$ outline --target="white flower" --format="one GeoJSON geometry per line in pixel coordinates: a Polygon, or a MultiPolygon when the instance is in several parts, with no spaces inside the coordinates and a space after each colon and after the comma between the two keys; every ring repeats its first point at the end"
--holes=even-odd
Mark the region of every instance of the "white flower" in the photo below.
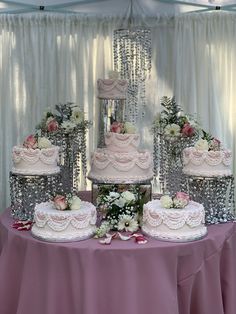
{"type": "Polygon", "coordinates": [[[119,217],[118,228],[118,230],[122,231],[123,230],[131,232],[133,232],[137,231],[138,227],[139,227],[138,224],[137,220],[136,220],[132,217],[128,215],[123,215],[119,217]]]}
{"type": "Polygon", "coordinates": [[[195,143],[194,147],[198,150],[208,150],[209,147],[208,144],[207,140],[201,139],[200,139],[195,143]]]}
{"type": "Polygon", "coordinates": [[[167,195],[165,195],[161,197],[160,200],[161,206],[164,208],[171,208],[173,206],[173,202],[171,197],[167,195]]]}
{"type": "Polygon", "coordinates": [[[184,208],[188,203],[185,199],[181,199],[175,198],[173,200],[173,207],[176,208],[184,208]]]}
{"type": "Polygon", "coordinates": [[[72,108],[72,114],[70,119],[71,121],[72,122],[76,124],[81,124],[79,123],[83,122],[84,118],[84,112],[79,109],[79,107],[76,107],[72,108]]]}
{"type": "Polygon", "coordinates": [[[119,193],[115,192],[110,192],[109,195],[111,198],[117,198],[121,195],[119,193]]]}
{"type": "Polygon", "coordinates": [[[105,236],[106,233],[110,231],[111,227],[110,223],[108,221],[104,221],[104,223],[103,221],[99,228],[97,228],[95,234],[95,238],[99,238],[105,236]]]}
{"type": "Polygon", "coordinates": [[[64,132],[69,132],[75,128],[76,126],[76,124],[68,120],[69,121],[64,121],[61,125],[61,127],[66,131],[64,132]]]}
{"type": "Polygon", "coordinates": [[[38,147],[39,149],[48,148],[52,146],[52,143],[45,137],[39,137],[38,140],[38,147]]]}
{"type": "Polygon", "coordinates": [[[131,123],[129,122],[125,122],[124,127],[125,133],[131,134],[135,134],[137,131],[136,127],[131,123]]]}
{"type": "Polygon", "coordinates": [[[121,197],[120,198],[115,200],[113,204],[117,205],[118,207],[123,208],[127,202],[125,198],[121,197]]]}
{"type": "Polygon", "coordinates": [[[135,201],[135,195],[129,191],[124,191],[126,192],[121,193],[121,196],[125,199],[127,203],[129,203],[133,201],[135,201]]]}
{"type": "Polygon", "coordinates": [[[75,196],[74,195],[70,201],[69,200],[70,205],[70,209],[72,210],[76,210],[80,209],[81,203],[81,201],[79,197],[75,196]]]}
{"type": "Polygon", "coordinates": [[[181,130],[179,125],[175,124],[170,124],[166,126],[164,130],[164,132],[166,135],[173,136],[177,136],[179,135],[181,130]]]}

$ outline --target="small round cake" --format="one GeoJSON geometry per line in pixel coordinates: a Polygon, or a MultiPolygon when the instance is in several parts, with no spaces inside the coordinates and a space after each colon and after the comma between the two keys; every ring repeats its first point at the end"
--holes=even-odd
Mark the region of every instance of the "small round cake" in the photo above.
{"type": "Polygon", "coordinates": [[[190,147],[183,150],[183,173],[189,175],[206,177],[210,177],[227,176],[232,175],[231,163],[232,161],[232,155],[230,150],[220,150],[216,151],[210,150],[199,150],[194,147],[190,147]]]}
{"type": "Polygon", "coordinates": [[[60,169],[58,165],[59,159],[59,147],[55,146],[52,146],[48,148],[41,148],[43,149],[36,148],[36,149],[17,146],[13,147],[12,155],[13,165],[12,172],[17,174],[32,175],[47,175],[59,173],[60,169]]]}
{"type": "Polygon", "coordinates": [[[180,209],[172,208],[162,208],[160,200],[152,200],[144,205],[143,214],[143,221],[142,228],[143,232],[152,237],[163,240],[177,242],[182,242],[193,241],[201,238],[207,234],[207,229],[204,224],[205,220],[205,214],[203,205],[193,201],[190,201],[186,207],[180,209]]]}
{"type": "Polygon", "coordinates": [[[93,236],[96,229],[96,221],[97,217],[96,210],[95,206],[89,202],[81,201],[80,209],[66,210],[57,210],[53,203],[54,202],[46,202],[38,204],[35,208],[34,219],[35,222],[33,226],[31,231],[33,236],[45,241],[58,242],[64,242],[77,241],[87,239],[93,236]]]}

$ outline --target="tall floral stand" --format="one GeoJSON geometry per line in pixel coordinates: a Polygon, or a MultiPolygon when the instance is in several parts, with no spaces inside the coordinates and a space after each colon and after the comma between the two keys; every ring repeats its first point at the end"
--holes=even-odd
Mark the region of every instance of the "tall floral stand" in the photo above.
{"type": "Polygon", "coordinates": [[[59,156],[61,171],[62,184],[64,192],[77,192],[80,186],[86,187],[87,162],[86,151],[86,132],[88,128],[88,125],[81,127],[77,127],[70,132],[66,132],[65,130],[61,129],[56,132],[48,132],[43,135],[48,137],[53,144],[60,147],[59,156]]]}
{"type": "Polygon", "coordinates": [[[176,137],[167,136],[161,132],[160,128],[154,128],[154,151],[153,155],[154,169],[154,184],[157,184],[157,179],[160,184],[158,188],[159,192],[163,194],[167,193],[174,194],[179,191],[183,189],[185,185],[185,180],[182,171],[183,164],[182,161],[182,152],[184,148],[188,147],[193,146],[196,141],[198,137],[197,135],[192,137],[180,136],[176,137]]]}
{"type": "Polygon", "coordinates": [[[203,204],[205,211],[205,220],[207,224],[214,224],[227,222],[235,220],[235,210],[234,187],[234,176],[210,177],[201,177],[189,175],[185,175],[187,187],[187,191],[191,198],[195,201],[203,204]]]}
{"type": "Polygon", "coordinates": [[[61,177],[60,173],[56,174],[48,175],[29,175],[17,174],[10,172],[10,183],[11,205],[11,213],[13,217],[18,220],[26,220],[33,221],[34,209],[36,204],[43,202],[48,201],[53,193],[60,191],[61,187],[61,177]]]}

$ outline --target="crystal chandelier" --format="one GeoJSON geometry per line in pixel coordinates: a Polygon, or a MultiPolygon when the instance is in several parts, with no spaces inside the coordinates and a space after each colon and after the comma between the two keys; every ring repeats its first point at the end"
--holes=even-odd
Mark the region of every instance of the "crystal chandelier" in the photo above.
{"type": "Polygon", "coordinates": [[[126,113],[127,117],[134,123],[136,122],[139,114],[139,108],[142,107],[142,115],[146,114],[145,113],[146,98],[145,89],[146,91],[145,84],[147,76],[150,72],[151,68],[151,34],[150,29],[140,26],[134,26],[133,17],[133,1],[131,0],[130,5],[130,12],[128,20],[128,28],[118,29],[114,31],[113,51],[114,55],[114,69],[120,73],[120,77],[127,80],[129,84],[128,87],[128,93],[126,113]]]}

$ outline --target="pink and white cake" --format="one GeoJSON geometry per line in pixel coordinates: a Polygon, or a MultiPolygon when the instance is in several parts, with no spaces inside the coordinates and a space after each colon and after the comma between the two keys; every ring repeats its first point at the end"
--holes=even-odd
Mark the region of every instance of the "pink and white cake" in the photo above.
{"type": "Polygon", "coordinates": [[[46,202],[36,205],[35,209],[34,218],[34,224],[31,231],[33,236],[45,241],[60,242],[64,242],[77,241],[87,239],[93,236],[95,232],[96,228],[96,220],[97,218],[96,209],[94,205],[88,202],[81,201],[80,209],[64,210],[58,210],[52,202],[46,202]]]}
{"type": "Polygon", "coordinates": [[[46,175],[58,173],[61,171],[58,165],[59,159],[59,147],[52,145],[48,139],[44,138],[37,138],[30,134],[24,142],[23,146],[13,146],[12,157],[13,165],[12,172],[17,174],[34,175],[46,175]]]}
{"type": "Polygon", "coordinates": [[[152,237],[163,240],[177,242],[184,242],[196,240],[201,238],[207,234],[207,229],[204,224],[205,220],[205,214],[203,205],[193,201],[190,201],[186,207],[182,208],[163,208],[160,200],[152,200],[144,205],[143,212],[143,217],[142,228],[143,232],[152,237]]]}
{"type": "Polygon", "coordinates": [[[226,149],[224,150],[212,151],[214,150],[199,150],[194,147],[190,147],[183,150],[183,173],[190,175],[197,176],[210,177],[227,176],[232,175],[231,162],[232,164],[232,155],[231,151],[226,149]]]}
{"type": "Polygon", "coordinates": [[[105,140],[106,148],[99,148],[92,154],[91,163],[91,169],[88,175],[88,179],[111,183],[128,183],[151,180],[153,176],[152,167],[153,169],[152,154],[147,150],[138,150],[140,139],[139,134],[129,134],[127,133],[123,134],[110,132],[105,135],[105,140]]]}
{"type": "Polygon", "coordinates": [[[98,98],[103,99],[126,99],[126,95],[128,86],[128,82],[126,80],[120,79],[98,79],[97,83],[98,93],[98,98]]]}

